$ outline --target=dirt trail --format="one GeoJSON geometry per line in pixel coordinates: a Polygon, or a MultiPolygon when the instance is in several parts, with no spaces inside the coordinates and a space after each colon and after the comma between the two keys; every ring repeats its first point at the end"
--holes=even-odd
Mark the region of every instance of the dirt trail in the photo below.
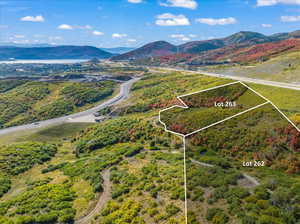
{"type": "Polygon", "coordinates": [[[99,198],[97,203],[94,209],[91,211],[85,216],[75,221],[75,224],[86,224],[90,223],[90,222],[94,216],[98,214],[105,205],[111,198],[111,185],[112,185],[110,181],[110,172],[109,170],[105,170],[102,174],[103,182],[103,191],[100,197],[99,198]]]}
{"type": "MultiPolygon", "coordinates": [[[[255,179],[255,178],[248,175],[249,174],[242,173],[243,177],[253,184],[254,188],[255,187],[259,185],[261,184],[255,179]]],[[[201,162],[193,159],[190,159],[192,163],[193,163],[203,166],[210,167],[214,167],[214,165],[206,163],[201,162]]]]}
{"type": "Polygon", "coordinates": [[[198,164],[202,166],[210,167],[214,167],[215,166],[207,163],[202,162],[192,159],[190,159],[192,163],[194,163],[198,164]]]}

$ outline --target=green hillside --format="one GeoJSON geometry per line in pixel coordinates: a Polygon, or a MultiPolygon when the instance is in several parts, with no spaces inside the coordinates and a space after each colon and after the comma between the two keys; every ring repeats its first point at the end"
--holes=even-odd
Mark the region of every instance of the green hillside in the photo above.
{"type": "MultiPolygon", "coordinates": [[[[104,205],[100,210],[95,212],[92,222],[105,224],[118,223],[138,223],[181,224],[185,223],[184,210],[184,188],[182,139],[165,132],[158,120],[158,114],[159,110],[177,103],[176,96],[193,92],[231,82],[231,80],[222,79],[181,72],[157,72],[147,74],[140,80],[133,85],[130,97],[120,105],[113,109],[115,117],[101,123],[92,125],[71,124],[46,128],[31,134],[27,133],[16,133],[15,139],[10,139],[13,143],[5,142],[6,136],[1,137],[2,151],[10,150],[10,155],[14,154],[20,158],[30,152],[30,160],[21,159],[18,165],[27,167],[22,172],[14,173],[7,173],[8,168],[0,164],[1,176],[0,176],[2,196],[0,200],[0,222],[5,224],[26,223],[70,223],[90,214],[99,199],[103,200],[104,205]],[[55,149],[49,156],[43,151],[46,146],[55,149]]],[[[80,87],[73,84],[61,83],[55,87],[48,84],[25,83],[4,93],[15,94],[24,85],[34,86],[33,91],[38,96],[31,107],[36,108],[41,107],[41,102],[49,102],[49,96],[58,96],[62,92],[70,97],[70,89],[80,87]],[[56,90],[56,94],[44,96],[47,89],[52,93],[56,90]]],[[[300,96],[297,91],[289,91],[285,93],[285,89],[261,86],[254,86],[276,102],[276,92],[297,100],[300,96]]],[[[215,173],[215,177],[226,176],[228,181],[233,180],[239,175],[239,171],[233,169],[223,170],[218,169],[215,173]]],[[[300,111],[294,104],[285,104],[282,99],[277,106],[286,110],[291,118],[300,111]]],[[[250,195],[239,189],[232,188],[226,198],[241,194],[245,199],[250,195]]],[[[257,213],[273,212],[264,207],[255,207],[257,213]]],[[[224,209],[217,214],[227,220],[228,215],[224,209]]],[[[255,200],[261,200],[257,197],[265,192],[257,188],[255,200]]],[[[193,176],[205,175],[211,171],[203,168],[203,172],[193,176]]],[[[72,102],[82,106],[78,98],[72,98],[72,102]]],[[[216,160],[223,155],[216,152],[212,159],[216,160]]],[[[216,214],[216,211],[210,211],[211,221],[216,214]]],[[[249,197],[247,206],[254,206],[249,197]]],[[[191,195],[197,199],[201,192],[191,195]]],[[[283,150],[279,156],[289,155],[283,150]]],[[[0,161],[7,160],[2,155],[0,153],[0,161]]],[[[290,177],[281,177],[289,183],[290,177]]],[[[297,193],[293,187],[290,192],[297,193]]],[[[258,202],[263,206],[267,202],[258,202]]],[[[217,186],[212,181],[208,183],[217,186]]],[[[263,171],[259,175],[266,175],[263,171]]],[[[218,186],[223,182],[217,182],[218,186]]],[[[295,177],[300,177],[295,173],[295,177]]]]}
{"type": "Polygon", "coordinates": [[[264,62],[254,64],[250,66],[227,66],[208,67],[206,68],[214,72],[221,73],[236,76],[243,76],[253,78],[263,79],[282,82],[296,83],[300,83],[300,52],[293,52],[291,53],[286,53],[270,59],[264,62]]]}
{"type": "Polygon", "coordinates": [[[0,93],[0,127],[4,128],[5,127],[13,126],[56,117],[73,113],[84,109],[112,95],[116,86],[116,84],[110,81],[106,81],[93,83],[83,83],[61,82],[54,83],[40,82],[33,82],[11,81],[8,86],[6,80],[0,80],[0,89],[2,89],[2,93],[0,93]]]}
{"type": "Polygon", "coordinates": [[[299,132],[269,104],[196,134],[186,140],[187,157],[188,195],[191,195],[188,202],[190,214],[188,223],[202,224],[202,220],[214,223],[218,220],[222,220],[222,223],[274,223],[278,224],[295,223],[299,222],[299,204],[300,194],[299,190],[300,160],[300,143],[299,132]]]}

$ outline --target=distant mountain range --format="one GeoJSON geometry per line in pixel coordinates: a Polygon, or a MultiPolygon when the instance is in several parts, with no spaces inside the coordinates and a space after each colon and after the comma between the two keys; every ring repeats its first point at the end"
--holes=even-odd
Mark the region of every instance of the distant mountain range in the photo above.
{"type": "MultiPolygon", "coordinates": [[[[20,47],[25,48],[42,47],[57,47],[62,45],[57,45],[45,43],[31,44],[14,43],[12,42],[0,42],[0,47],[20,47]]],[[[133,50],[137,48],[129,47],[114,47],[112,48],[98,48],[100,49],[107,52],[114,54],[122,54],[133,50]]]]}
{"type": "Polygon", "coordinates": [[[257,58],[253,57],[248,57],[254,60],[267,54],[268,55],[278,53],[275,51],[289,51],[293,49],[298,49],[298,40],[290,41],[300,37],[300,31],[296,31],[288,33],[279,33],[268,36],[256,32],[244,31],[239,32],[224,38],[199,41],[192,41],[176,46],[164,41],[158,41],[147,44],[139,48],[121,55],[113,56],[111,60],[132,60],[143,63],[159,62],[168,63],[168,59],[172,63],[184,62],[193,63],[206,63],[210,64],[228,62],[232,61],[247,60],[247,57],[242,57],[242,55],[253,54],[260,52],[257,56],[257,58]],[[255,49],[251,49],[252,46],[255,49]]]}
{"type": "Polygon", "coordinates": [[[154,63],[158,65],[161,63],[169,64],[182,63],[195,65],[200,64],[212,64],[236,62],[245,62],[253,60],[263,60],[281,53],[300,49],[300,30],[288,33],[279,33],[268,36],[257,32],[243,31],[239,32],[224,38],[188,42],[177,46],[165,41],[158,41],[150,43],[136,49],[126,47],[108,48],[98,48],[90,46],[55,46],[44,44],[40,45],[4,46],[0,44],[0,60],[15,59],[92,59],[92,58],[117,60],[130,60],[142,64],[149,64],[154,63]]]}
{"type": "Polygon", "coordinates": [[[106,59],[112,57],[114,54],[105,51],[95,47],[87,46],[66,46],[44,47],[16,47],[2,46],[0,49],[0,60],[5,60],[13,58],[14,59],[92,59],[90,58],[106,59]]]}

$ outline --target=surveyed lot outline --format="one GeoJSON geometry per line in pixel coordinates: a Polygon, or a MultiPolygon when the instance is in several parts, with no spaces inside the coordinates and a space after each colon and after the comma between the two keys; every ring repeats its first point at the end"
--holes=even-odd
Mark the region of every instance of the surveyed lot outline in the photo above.
{"type": "Polygon", "coordinates": [[[300,132],[300,128],[299,128],[271,101],[256,91],[242,82],[241,81],[238,81],[230,83],[222,85],[221,85],[207,89],[183,95],[177,96],[178,101],[183,105],[174,105],[172,106],[159,111],[159,121],[164,127],[165,131],[183,137],[187,137],[200,131],[204,130],[208,128],[224,122],[238,116],[248,112],[254,110],[267,104],[271,104],[284,118],[288,120],[289,123],[293,126],[300,132]],[[162,113],[171,109],[176,108],[180,108],[187,109],[190,107],[180,98],[184,97],[189,96],[200,93],[228,86],[239,83],[246,87],[247,89],[251,91],[265,100],[265,102],[263,103],[243,111],[216,122],[204,127],[194,131],[187,134],[182,134],[168,129],[166,124],[161,120],[161,113],[162,113]]]}
{"type": "Polygon", "coordinates": [[[182,105],[174,105],[172,106],[159,111],[159,122],[164,126],[164,130],[167,132],[174,134],[180,137],[182,137],[183,142],[184,172],[184,180],[185,202],[185,218],[186,224],[188,223],[187,208],[187,188],[186,155],[186,137],[190,136],[194,134],[219,124],[231,119],[237,117],[250,111],[254,110],[263,106],[267,104],[271,104],[293,127],[299,132],[300,132],[300,128],[297,127],[296,124],[291,121],[275,104],[261,94],[242,82],[240,81],[235,81],[237,82],[232,82],[227,84],[221,85],[214,87],[202,90],[187,94],[181,95],[176,97],[178,100],[182,105]],[[161,119],[161,113],[174,108],[180,108],[187,109],[190,107],[180,98],[188,96],[216,89],[228,86],[239,83],[244,86],[249,90],[251,91],[265,100],[265,102],[256,106],[250,108],[246,110],[233,115],[204,127],[200,128],[199,129],[194,131],[187,134],[183,134],[170,130],[168,130],[167,126],[161,119]]]}

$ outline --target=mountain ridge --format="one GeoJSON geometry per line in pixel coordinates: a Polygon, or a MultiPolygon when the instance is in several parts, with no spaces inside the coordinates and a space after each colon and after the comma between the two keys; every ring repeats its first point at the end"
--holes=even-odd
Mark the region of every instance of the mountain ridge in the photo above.
{"type": "Polygon", "coordinates": [[[265,35],[257,32],[247,31],[241,31],[228,36],[223,38],[214,39],[208,40],[192,41],[176,46],[164,41],[164,45],[160,52],[156,50],[156,54],[153,53],[154,50],[149,49],[153,47],[158,50],[161,41],[157,41],[149,43],[145,45],[130,52],[112,57],[111,60],[132,60],[143,59],[151,57],[158,57],[162,56],[171,55],[176,53],[187,54],[200,54],[204,52],[209,52],[209,51],[231,46],[239,48],[248,47],[258,44],[260,44],[279,41],[294,38],[300,38],[300,30],[299,30],[288,33],[279,33],[271,35],[265,35]],[[173,46],[171,47],[165,47],[167,46],[173,46]]]}
{"type": "MultiPolygon", "coordinates": [[[[109,59],[114,61],[125,60],[142,60],[147,58],[162,57],[168,61],[168,56],[175,55],[184,55],[184,59],[191,59],[194,55],[198,55],[200,59],[204,55],[203,59],[207,60],[211,58],[222,56],[226,53],[231,51],[249,47],[260,44],[275,42],[296,38],[300,38],[300,29],[292,32],[278,33],[270,35],[265,35],[257,32],[247,31],[241,31],[223,38],[187,42],[177,46],[162,40],[153,42],[146,44],[139,48],[134,49],[125,47],[113,48],[99,48],[91,46],[74,46],[70,45],[52,46],[34,46],[28,47],[24,46],[20,47],[14,46],[0,46],[0,60],[15,59],[90,59],[94,58],[103,59],[109,59]]],[[[175,56],[172,59],[177,58],[179,57],[175,56]]]]}
{"type": "Polygon", "coordinates": [[[93,59],[91,58],[105,59],[109,58],[115,54],[107,52],[95,47],[89,46],[81,46],[63,45],[65,46],[43,47],[18,47],[4,46],[0,47],[0,60],[5,60],[13,58],[14,59],[93,59]]]}
{"type": "Polygon", "coordinates": [[[175,53],[179,49],[174,45],[173,45],[166,41],[157,41],[149,43],[139,48],[121,55],[114,56],[110,59],[113,60],[125,60],[129,59],[132,60],[141,59],[147,57],[163,56],[175,53]]]}

